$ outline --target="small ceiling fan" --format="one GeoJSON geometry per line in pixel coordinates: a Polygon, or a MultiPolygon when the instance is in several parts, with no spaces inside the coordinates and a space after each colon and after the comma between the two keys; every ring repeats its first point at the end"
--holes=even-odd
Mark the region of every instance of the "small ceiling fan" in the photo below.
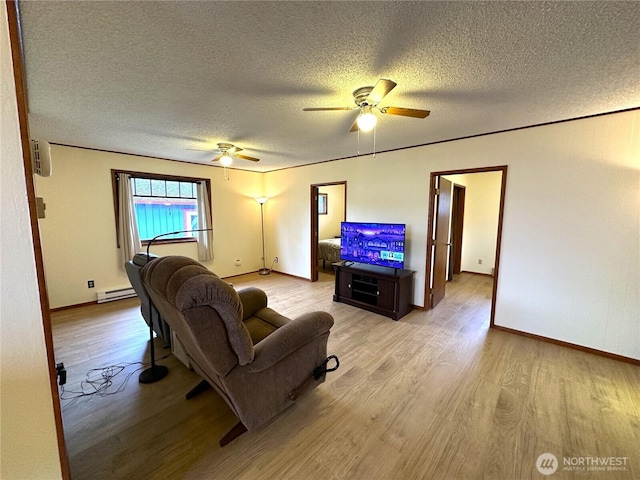
{"type": "MultiPolygon", "coordinates": [[[[214,162],[219,161],[224,166],[228,166],[232,164],[233,158],[237,158],[250,161],[257,162],[260,160],[254,157],[239,154],[237,153],[243,150],[243,149],[232,144],[228,143],[218,143],[218,150],[221,154],[210,161],[214,162]]],[[[206,150],[191,149],[189,150],[204,151],[206,150]]]]}
{"type": "Polygon", "coordinates": [[[366,131],[370,130],[375,126],[377,119],[372,110],[377,110],[383,114],[388,114],[404,116],[416,118],[425,118],[430,114],[430,110],[423,110],[389,106],[385,107],[379,107],[378,104],[397,84],[391,80],[384,79],[380,79],[375,86],[360,87],[353,92],[355,107],[328,107],[304,108],[305,111],[355,110],[360,109],[360,113],[349,131],[352,132],[359,130],[366,131]]]}

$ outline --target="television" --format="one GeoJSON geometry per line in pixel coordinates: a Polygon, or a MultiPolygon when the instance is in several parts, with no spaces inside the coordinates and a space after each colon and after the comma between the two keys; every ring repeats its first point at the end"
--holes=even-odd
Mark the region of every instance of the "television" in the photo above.
{"type": "Polygon", "coordinates": [[[341,241],[340,256],[341,260],[394,268],[404,268],[406,224],[375,223],[341,222],[341,241]]]}

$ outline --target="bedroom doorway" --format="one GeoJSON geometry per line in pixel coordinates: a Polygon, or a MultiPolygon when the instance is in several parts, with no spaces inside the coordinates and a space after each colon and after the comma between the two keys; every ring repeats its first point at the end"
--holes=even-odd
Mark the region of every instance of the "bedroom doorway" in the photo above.
{"type": "Polygon", "coordinates": [[[493,282],[490,324],[493,324],[499,272],[500,249],[507,173],[507,165],[483,168],[438,172],[431,172],[430,187],[427,244],[427,264],[425,292],[425,305],[428,310],[434,308],[445,295],[447,282],[454,281],[459,273],[484,275],[492,277],[493,282]]]}
{"type": "Polygon", "coordinates": [[[331,264],[339,260],[340,236],[340,223],[346,220],[346,181],[311,184],[310,216],[311,220],[311,282],[318,281],[320,270],[332,272],[331,264]]]}

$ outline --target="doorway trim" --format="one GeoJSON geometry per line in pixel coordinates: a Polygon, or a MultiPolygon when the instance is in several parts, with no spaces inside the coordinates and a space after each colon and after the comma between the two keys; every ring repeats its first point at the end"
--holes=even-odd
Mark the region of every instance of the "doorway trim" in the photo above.
{"type": "Polygon", "coordinates": [[[453,175],[479,173],[494,172],[502,172],[497,232],[495,262],[493,280],[490,321],[490,328],[494,328],[495,306],[496,302],[499,273],[501,244],[504,212],[507,176],[508,165],[499,165],[501,166],[471,168],[454,170],[430,172],[429,203],[427,225],[427,239],[425,275],[425,309],[431,309],[430,297],[432,268],[431,267],[433,254],[432,254],[434,243],[434,214],[436,187],[436,178],[445,175],[453,175]]]}
{"type": "Polygon", "coordinates": [[[44,272],[44,265],[36,206],[35,189],[32,171],[33,160],[31,156],[27,99],[27,89],[23,62],[22,40],[20,33],[21,29],[17,2],[13,0],[5,1],[12,59],[18,118],[23,159],[26,193],[28,204],[36,274],[37,279],[47,361],[53,408],[53,412],[62,478],[66,480],[71,478],[69,462],[64,435],[64,431],[54,354],[53,336],[49,303],[44,272]]]}
{"type": "Polygon", "coordinates": [[[455,183],[453,184],[452,199],[451,236],[451,258],[449,272],[450,275],[461,273],[462,241],[463,239],[464,213],[465,205],[466,187],[455,183]]]}
{"type": "Polygon", "coordinates": [[[329,182],[314,184],[310,184],[310,221],[311,225],[310,230],[310,243],[311,241],[310,250],[311,265],[310,272],[310,278],[311,282],[317,282],[319,277],[318,270],[318,250],[319,220],[318,216],[319,196],[319,188],[326,186],[344,185],[344,208],[343,217],[346,221],[347,201],[347,181],[337,181],[335,182],[329,182]]]}

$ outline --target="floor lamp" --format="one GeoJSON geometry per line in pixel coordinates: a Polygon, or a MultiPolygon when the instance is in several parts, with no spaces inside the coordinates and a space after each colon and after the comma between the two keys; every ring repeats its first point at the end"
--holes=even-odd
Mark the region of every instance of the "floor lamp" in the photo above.
{"type": "MultiPolygon", "coordinates": [[[[139,382],[145,384],[153,383],[162,379],[168,374],[168,367],[161,365],[157,365],[155,362],[155,354],[153,328],[153,302],[150,295],[149,297],[149,320],[150,346],[151,366],[147,369],[141,372],[139,376],[139,382]]],[[[158,235],[148,241],[146,252],[147,260],[149,260],[149,250],[154,241],[161,237],[183,233],[187,233],[207,231],[213,231],[209,228],[207,229],[199,229],[170,232],[158,235]]],[[[158,314],[158,325],[160,322],[160,318],[158,314]]]]}
{"type": "Polygon", "coordinates": [[[260,204],[261,214],[262,241],[262,253],[263,267],[257,272],[261,275],[267,275],[271,273],[270,269],[267,269],[265,262],[266,261],[265,254],[264,228],[264,221],[263,206],[269,198],[267,197],[258,197],[254,199],[260,204]]]}

